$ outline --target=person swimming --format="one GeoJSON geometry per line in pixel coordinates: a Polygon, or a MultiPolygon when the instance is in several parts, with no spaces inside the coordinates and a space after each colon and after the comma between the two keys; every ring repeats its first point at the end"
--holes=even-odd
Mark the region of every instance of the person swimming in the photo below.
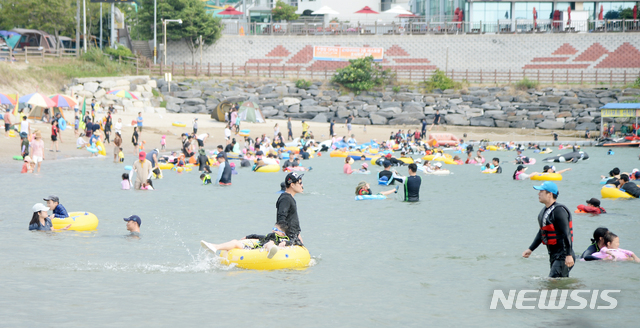
{"type": "Polygon", "coordinates": [[[592,256],[592,254],[600,251],[605,245],[604,236],[610,231],[605,227],[598,227],[593,233],[593,237],[591,240],[592,244],[582,253],[581,258],[583,261],[587,261],[600,260],[598,257],[592,256]]]}
{"type": "Polygon", "coordinates": [[[631,251],[619,248],[620,243],[619,241],[619,237],[610,231],[604,236],[605,246],[601,248],[599,252],[592,253],[592,256],[607,261],[631,261],[640,262],[640,258],[631,251]]]}

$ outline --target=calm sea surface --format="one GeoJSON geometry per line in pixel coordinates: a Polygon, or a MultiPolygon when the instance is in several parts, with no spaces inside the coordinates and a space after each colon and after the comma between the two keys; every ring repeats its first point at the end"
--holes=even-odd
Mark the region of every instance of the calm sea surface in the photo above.
{"type": "MultiPolygon", "coordinates": [[[[231,187],[202,186],[195,171],[183,174],[165,170],[165,179],[154,181],[157,191],[120,191],[120,179],[124,165],[112,163],[110,159],[70,159],[44,162],[42,175],[20,175],[20,162],[2,165],[4,194],[0,224],[0,327],[40,327],[205,326],[268,325],[283,322],[300,327],[360,327],[489,326],[496,327],[591,326],[628,327],[637,325],[640,286],[639,263],[577,263],[568,279],[558,282],[548,281],[549,261],[544,245],[527,260],[519,256],[531,243],[537,231],[536,216],[542,207],[532,186],[540,182],[511,180],[514,164],[504,164],[503,175],[482,175],[477,165],[450,166],[451,176],[422,176],[421,202],[408,204],[398,199],[354,202],[354,188],[360,180],[370,182],[374,192],[390,188],[375,185],[375,175],[342,175],[343,160],[326,155],[303,163],[314,168],[304,176],[305,193],[296,196],[304,240],[312,256],[312,266],[304,270],[252,271],[222,266],[201,249],[198,241],[222,242],[253,233],[268,233],[275,221],[275,201],[284,173],[256,173],[241,168],[231,187]],[[489,310],[493,290],[558,288],[578,289],[621,289],[616,310],[489,310]],[[59,196],[68,211],[91,211],[101,220],[96,232],[37,233],[28,231],[32,205],[51,193],[59,196]],[[122,218],[136,213],[142,218],[142,239],[129,238],[122,218]]],[[[640,166],[637,149],[617,149],[615,155],[607,157],[605,148],[586,148],[592,159],[578,164],[556,164],[558,169],[573,167],[559,184],[560,202],[572,209],[592,197],[600,198],[599,176],[617,165],[624,172],[640,166]]],[[[610,213],[595,217],[574,215],[575,252],[579,254],[588,247],[594,229],[604,225],[620,236],[622,248],[640,252],[639,200],[602,200],[602,206],[610,213]]],[[[511,161],[515,152],[486,152],[485,157],[511,161]]],[[[542,171],[542,155],[525,152],[539,161],[528,171],[542,171]]],[[[407,175],[407,167],[397,169],[407,175]]]]}

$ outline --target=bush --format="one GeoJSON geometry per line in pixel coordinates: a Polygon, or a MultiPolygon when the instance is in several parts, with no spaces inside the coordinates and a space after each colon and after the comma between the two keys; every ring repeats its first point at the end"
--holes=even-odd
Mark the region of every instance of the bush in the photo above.
{"type": "Polygon", "coordinates": [[[525,78],[515,84],[515,88],[518,90],[524,90],[522,91],[528,90],[533,88],[537,88],[539,86],[539,82],[538,81],[534,81],[528,80],[525,76],[525,78]]]}
{"type": "Polygon", "coordinates": [[[394,86],[393,88],[392,86],[392,91],[395,93],[399,93],[400,91],[400,87],[398,86],[394,86]]]}
{"type": "Polygon", "coordinates": [[[133,54],[130,49],[121,44],[116,44],[115,48],[111,48],[111,47],[105,49],[104,52],[105,53],[109,55],[114,56],[115,59],[118,59],[119,55],[121,57],[133,57],[133,54]]]}
{"type": "Polygon", "coordinates": [[[380,64],[374,62],[372,56],[362,58],[349,60],[350,65],[341,69],[337,69],[331,80],[353,91],[358,94],[362,91],[369,90],[377,86],[381,86],[390,80],[392,76],[390,69],[384,70],[380,64]]]}
{"type": "Polygon", "coordinates": [[[439,89],[443,90],[450,89],[460,89],[462,86],[462,84],[458,82],[454,82],[451,78],[448,78],[444,72],[438,69],[432,74],[432,75],[429,81],[423,82],[426,90],[430,92],[435,89],[439,89]]]}
{"type": "Polygon", "coordinates": [[[303,79],[300,79],[296,81],[296,87],[300,89],[308,89],[312,84],[312,82],[311,81],[307,81],[303,79]]]}
{"type": "Polygon", "coordinates": [[[640,77],[636,79],[632,86],[634,88],[640,88],[640,77]]]}

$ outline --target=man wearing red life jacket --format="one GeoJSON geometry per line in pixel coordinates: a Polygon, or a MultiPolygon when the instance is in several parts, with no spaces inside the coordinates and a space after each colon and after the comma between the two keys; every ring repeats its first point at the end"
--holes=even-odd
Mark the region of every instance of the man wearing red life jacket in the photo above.
{"type": "Polygon", "coordinates": [[[573,240],[573,236],[572,221],[570,211],[563,205],[556,202],[559,192],[556,184],[550,181],[546,181],[540,186],[534,186],[534,189],[539,190],[539,201],[545,205],[538,217],[538,221],[540,228],[533,242],[527,250],[523,252],[522,256],[527,259],[531,254],[541,243],[546,245],[550,258],[550,272],[549,277],[554,278],[569,277],[569,272],[573,267],[575,259],[575,255],[572,248],[573,240]]]}

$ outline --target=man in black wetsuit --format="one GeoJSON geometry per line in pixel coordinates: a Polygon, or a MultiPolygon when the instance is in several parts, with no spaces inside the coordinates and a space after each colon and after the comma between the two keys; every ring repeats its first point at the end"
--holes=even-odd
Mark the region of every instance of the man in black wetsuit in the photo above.
{"type": "Polygon", "coordinates": [[[413,163],[408,165],[409,177],[397,177],[396,180],[401,181],[404,185],[404,201],[409,202],[419,202],[419,194],[421,183],[421,177],[417,175],[417,165],[413,163]]]}
{"type": "Polygon", "coordinates": [[[538,217],[538,221],[540,228],[533,242],[528,249],[523,252],[522,256],[527,259],[531,254],[541,243],[546,245],[550,258],[550,272],[549,277],[554,278],[569,277],[569,273],[573,266],[575,259],[575,255],[572,248],[573,240],[573,236],[572,221],[570,211],[563,205],[556,202],[559,192],[556,184],[550,181],[546,181],[540,186],[534,186],[534,189],[539,190],[539,201],[545,205],[538,217]]]}
{"type": "Polygon", "coordinates": [[[636,198],[640,198],[640,187],[637,186],[634,182],[630,182],[629,176],[626,174],[621,174],[620,177],[620,184],[619,189],[627,193],[636,198]]]}
{"type": "Polygon", "coordinates": [[[297,211],[297,205],[294,199],[295,194],[303,192],[302,178],[304,174],[300,175],[294,172],[287,175],[285,179],[285,184],[286,188],[285,192],[280,195],[276,203],[277,215],[276,224],[283,228],[291,241],[293,245],[304,245],[300,233],[301,231],[297,211]]]}
{"type": "Polygon", "coordinates": [[[502,168],[500,166],[499,162],[500,162],[499,158],[495,157],[497,158],[493,158],[492,163],[494,165],[494,169],[497,171],[494,173],[501,174],[502,172],[502,168]]]}
{"type": "Polygon", "coordinates": [[[382,177],[386,177],[389,185],[394,184],[394,176],[393,172],[390,171],[391,162],[387,160],[384,160],[383,164],[384,170],[380,171],[378,174],[378,179],[379,181],[382,177]]]}

